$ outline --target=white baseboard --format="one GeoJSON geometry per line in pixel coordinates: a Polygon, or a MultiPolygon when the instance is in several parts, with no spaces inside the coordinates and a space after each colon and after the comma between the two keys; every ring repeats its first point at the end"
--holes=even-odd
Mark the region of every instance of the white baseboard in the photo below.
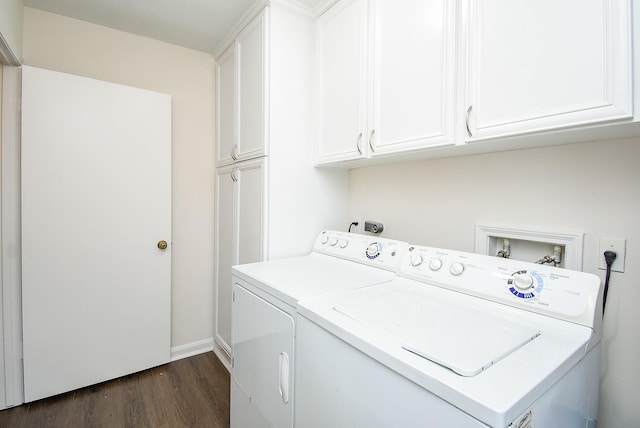
{"type": "Polygon", "coordinates": [[[174,361],[189,357],[213,350],[213,338],[207,339],[171,348],[171,355],[170,360],[174,361]]]}
{"type": "Polygon", "coordinates": [[[213,351],[221,362],[230,373],[231,371],[231,360],[229,356],[223,348],[216,342],[214,342],[213,347],[213,351]]]}

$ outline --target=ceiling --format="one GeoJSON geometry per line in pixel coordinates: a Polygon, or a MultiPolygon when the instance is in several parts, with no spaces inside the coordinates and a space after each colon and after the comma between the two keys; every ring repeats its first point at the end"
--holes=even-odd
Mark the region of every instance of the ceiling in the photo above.
{"type": "MultiPolygon", "coordinates": [[[[213,53],[238,20],[259,0],[24,0],[24,5],[131,33],[152,38],[201,51],[213,53]]],[[[318,2],[315,0],[304,0],[299,2],[311,6],[318,2]]]]}

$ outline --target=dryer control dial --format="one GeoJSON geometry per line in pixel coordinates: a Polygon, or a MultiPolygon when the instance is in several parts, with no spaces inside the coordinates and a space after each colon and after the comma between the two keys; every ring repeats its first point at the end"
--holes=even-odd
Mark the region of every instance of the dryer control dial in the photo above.
{"type": "Polygon", "coordinates": [[[370,259],[374,259],[376,258],[380,255],[381,249],[381,244],[377,242],[372,242],[367,248],[365,252],[366,256],[370,259]]]}
{"type": "Polygon", "coordinates": [[[417,254],[411,258],[411,265],[414,267],[416,267],[422,264],[423,260],[423,258],[421,255],[417,254]]]}
{"type": "Polygon", "coordinates": [[[459,262],[455,262],[450,265],[450,266],[449,270],[452,275],[457,276],[461,275],[463,273],[465,269],[465,265],[459,262]]]}
{"type": "Polygon", "coordinates": [[[433,271],[437,271],[441,268],[443,264],[442,260],[438,258],[434,258],[429,261],[429,268],[433,271]]]}

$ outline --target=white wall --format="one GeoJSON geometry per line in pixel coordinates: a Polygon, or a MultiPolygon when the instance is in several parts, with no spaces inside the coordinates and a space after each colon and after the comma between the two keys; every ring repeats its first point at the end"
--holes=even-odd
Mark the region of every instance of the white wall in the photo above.
{"type": "Polygon", "coordinates": [[[11,65],[19,65],[22,59],[23,19],[23,0],[2,0],[0,3],[0,37],[3,39],[0,42],[0,60],[11,65]]]}
{"type": "Polygon", "coordinates": [[[213,231],[214,87],[214,61],[212,55],[30,8],[24,8],[24,64],[166,93],[172,95],[172,210],[172,348],[212,340],[213,231]]]}
{"type": "Polygon", "coordinates": [[[640,418],[640,370],[637,365],[640,360],[640,313],[637,302],[640,289],[640,139],[577,144],[372,167],[352,170],[350,180],[350,216],[384,222],[384,236],[421,244],[474,252],[475,225],[488,223],[585,232],[583,270],[599,275],[604,281],[604,271],[597,269],[598,241],[601,236],[627,239],[626,269],[624,273],[612,273],[604,323],[599,426],[610,428],[638,426],[640,418]]]}

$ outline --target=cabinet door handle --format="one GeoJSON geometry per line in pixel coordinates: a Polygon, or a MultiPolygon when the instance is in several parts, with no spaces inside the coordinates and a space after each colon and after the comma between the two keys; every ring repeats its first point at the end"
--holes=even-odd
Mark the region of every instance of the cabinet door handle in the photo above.
{"type": "Polygon", "coordinates": [[[279,392],[281,396],[283,403],[287,404],[289,400],[289,357],[285,352],[281,352],[279,358],[279,392]]]}
{"type": "Polygon", "coordinates": [[[238,181],[237,172],[238,171],[237,167],[234,167],[231,172],[231,178],[233,182],[237,182],[238,181]]]}
{"type": "Polygon", "coordinates": [[[467,110],[466,113],[466,127],[467,133],[469,137],[472,137],[473,135],[470,129],[469,124],[469,120],[471,111],[473,106],[471,105],[470,105],[467,110]]]}
{"type": "Polygon", "coordinates": [[[363,136],[362,132],[361,132],[358,137],[357,142],[357,149],[360,155],[362,155],[362,150],[361,146],[362,134],[363,136]]]}
{"type": "Polygon", "coordinates": [[[231,150],[231,158],[235,161],[237,161],[237,157],[236,153],[237,149],[237,145],[234,145],[231,150]]]}
{"type": "Polygon", "coordinates": [[[369,146],[371,150],[372,153],[375,152],[375,148],[373,144],[373,138],[375,133],[375,129],[372,129],[369,138],[369,146]]]}

